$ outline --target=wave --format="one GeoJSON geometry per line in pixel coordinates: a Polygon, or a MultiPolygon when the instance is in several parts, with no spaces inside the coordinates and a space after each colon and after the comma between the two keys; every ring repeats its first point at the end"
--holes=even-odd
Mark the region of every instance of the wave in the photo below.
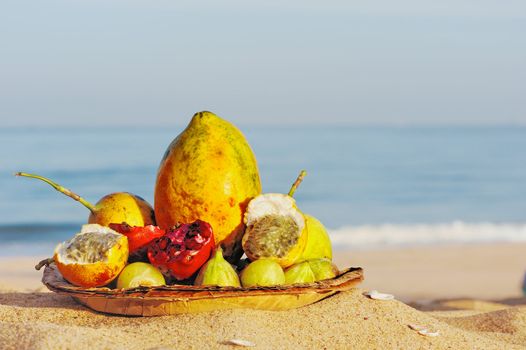
{"type": "Polygon", "coordinates": [[[441,244],[490,243],[501,242],[526,242],[526,223],[469,223],[457,221],[451,223],[431,224],[387,224],[352,226],[346,226],[328,231],[335,249],[352,249],[387,248],[405,246],[415,246],[441,244]]]}
{"type": "MultiPolygon", "coordinates": [[[[328,230],[335,250],[352,249],[378,249],[443,244],[489,243],[504,242],[526,242],[526,223],[493,223],[487,222],[471,223],[459,221],[434,224],[425,223],[419,224],[372,224],[351,226],[347,225],[337,229],[328,230]]],[[[57,243],[69,238],[81,228],[79,223],[40,223],[8,224],[0,225],[0,256],[19,255],[27,255],[28,252],[36,254],[49,254],[57,243]]]]}

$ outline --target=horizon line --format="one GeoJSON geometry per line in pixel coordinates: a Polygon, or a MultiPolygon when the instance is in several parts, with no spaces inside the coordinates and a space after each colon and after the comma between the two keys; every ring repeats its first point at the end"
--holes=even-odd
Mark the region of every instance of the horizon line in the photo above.
{"type": "MultiPolygon", "coordinates": [[[[338,121],[330,122],[304,122],[300,123],[294,122],[230,122],[237,126],[250,127],[254,128],[261,127],[304,128],[319,127],[338,127],[361,128],[460,128],[504,128],[517,127],[522,128],[526,127],[526,121],[514,122],[409,122],[342,122],[338,121]]],[[[67,129],[69,130],[74,129],[99,130],[105,128],[118,128],[127,130],[141,128],[150,130],[161,129],[168,127],[186,127],[187,122],[182,123],[178,121],[172,123],[159,123],[155,125],[139,123],[133,124],[126,123],[86,124],[48,124],[14,125],[0,125],[0,130],[32,130],[67,129]]]]}

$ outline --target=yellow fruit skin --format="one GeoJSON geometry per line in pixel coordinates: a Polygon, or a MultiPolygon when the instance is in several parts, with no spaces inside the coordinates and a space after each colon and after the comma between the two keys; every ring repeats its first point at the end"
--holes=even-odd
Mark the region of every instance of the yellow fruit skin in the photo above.
{"type": "Polygon", "coordinates": [[[54,261],[63,277],[69,282],[74,285],[87,288],[98,287],[106,285],[116,278],[126,265],[128,258],[128,243],[127,239],[124,235],[119,240],[108,252],[108,258],[106,262],[99,262],[87,264],[82,264],[72,263],[68,264],[62,263],[56,251],[54,255],[54,261]]]}
{"type": "Polygon", "coordinates": [[[156,183],[154,205],[157,222],[160,227],[166,229],[179,222],[186,223],[199,219],[210,223],[213,229],[216,244],[221,243],[225,257],[235,260],[232,256],[239,258],[242,253],[240,241],[244,231],[243,216],[249,201],[261,192],[261,184],[255,156],[242,133],[233,125],[210,112],[201,112],[195,114],[187,127],[169,146],[159,166],[156,183]]]}
{"type": "Polygon", "coordinates": [[[111,223],[120,223],[125,222],[131,226],[140,226],[155,225],[155,218],[154,211],[150,204],[140,197],[126,192],[117,192],[105,196],[96,203],[94,213],[91,213],[88,219],[88,223],[96,223],[106,227],[111,223]]]}
{"type": "Polygon", "coordinates": [[[307,214],[304,214],[306,226],[308,231],[308,234],[305,247],[300,257],[295,261],[297,263],[313,259],[320,259],[324,258],[332,260],[332,247],[329,235],[321,222],[317,219],[307,214]]]}
{"type": "Polygon", "coordinates": [[[286,268],[296,263],[301,257],[306,247],[308,240],[309,233],[308,228],[305,222],[305,226],[300,236],[296,245],[289,252],[285,257],[281,258],[271,258],[280,264],[282,268],[286,268]]]}

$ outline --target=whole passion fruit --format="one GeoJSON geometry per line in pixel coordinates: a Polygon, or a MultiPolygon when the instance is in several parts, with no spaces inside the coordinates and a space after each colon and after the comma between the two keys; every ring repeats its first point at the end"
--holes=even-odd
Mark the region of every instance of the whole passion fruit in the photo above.
{"type": "Polygon", "coordinates": [[[117,281],[117,288],[122,289],[133,288],[141,286],[158,286],[166,284],[164,277],[160,271],[154,266],[150,264],[142,262],[135,262],[126,266],[119,275],[117,281]]]}
{"type": "Polygon", "coordinates": [[[242,270],[240,278],[243,287],[264,286],[271,286],[285,284],[285,276],[282,267],[275,261],[271,259],[261,259],[252,262],[242,270]]]}

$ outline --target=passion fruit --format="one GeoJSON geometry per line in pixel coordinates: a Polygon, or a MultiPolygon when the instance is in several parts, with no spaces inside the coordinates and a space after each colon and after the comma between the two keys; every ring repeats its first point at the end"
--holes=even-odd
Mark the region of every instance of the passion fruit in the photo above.
{"type": "Polygon", "coordinates": [[[244,218],[246,229],[242,241],[242,246],[245,253],[250,260],[267,259],[273,260],[285,268],[295,263],[300,257],[306,245],[308,234],[304,216],[297,208],[293,195],[297,187],[302,180],[306,173],[303,169],[288,194],[270,193],[262,194],[256,197],[249,202],[244,218]]]}
{"type": "Polygon", "coordinates": [[[119,275],[117,281],[117,288],[122,289],[133,288],[141,286],[158,286],[166,284],[164,277],[160,271],[154,266],[150,264],[142,262],[135,262],[126,266],[119,275]]]}
{"type": "Polygon", "coordinates": [[[306,227],[307,227],[308,234],[305,247],[300,257],[297,261],[298,262],[315,259],[320,259],[324,258],[332,260],[332,248],[330,238],[326,229],[322,223],[316,218],[308,214],[304,214],[306,227]]]}
{"type": "Polygon", "coordinates": [[[109,194],[103,197],[94,205],[77,194],[47,178],[39,175],[19,172],[14,175],[37,179],[42,181],[48,184],[61,193],[79,202],[87,208],[90,212],[88,219],[88,223],[99,224],[103,226],[108,226],[112,223],[120,223],[125,222],[131,226],[140,226],[155,225],[155,218],[154,211],[150,204],[140,196],[126,192],[117,192],[109,194]]]}
{"type": "Polygon", "coordinates": [[[261,259],[252,262],[242,270],[240,278],[243,287],[264,286],[271,286],[285,284],[285,276],[282,267],[275,261],[271,259],[261,259]]]}
{"type": "Polygon", "coordinates": [[[53,259],[63,277],[69,282],[75,285],[88,288],[104,286],[116,278],[123,269],[126,264],[128,257],[128,242],[126,237],[116,232],[109,228],[101,226],[97,224],[84,225],[82,230],[69,240],[61,243],[55,248],[53,259]]]}

